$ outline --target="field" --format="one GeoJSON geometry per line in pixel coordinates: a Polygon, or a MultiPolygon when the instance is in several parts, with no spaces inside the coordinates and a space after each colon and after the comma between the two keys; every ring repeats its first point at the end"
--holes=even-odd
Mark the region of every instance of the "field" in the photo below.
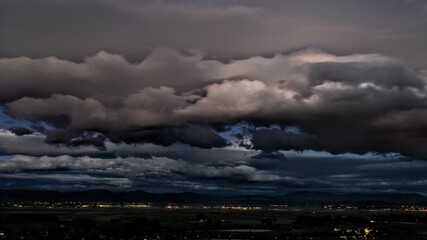
{"type": "Polygon", "coordinates": [[[316,239],[316,235],[321,239],[334,239],[341,236],[358,237],[364,237],[371,240],[364,230],[375,231],[376,237],[371,239],[383,239],[384,235],[389,239],[423,239],[427,232],[427,214],[422,212],[386,211],[375,211],[351,209],[299,208],[287,208],[276,210],[259,209],[243,210],[208,208],[169,209],[163,208],[29,208],[0,208],[0,233],[3,227],[15,232],[22,231],[23,226],[34,229],[48,229],[52,232],[61,225],[66,225],[68,230],[73,233],[84,230],[81,234],[90,234],[86,230],[91,229],[101,236],[103,233],[110,234],[112,229],[116,233],[131,234],[138,234],[138,230],[145,229],[146,234],[157,235],[161,233],[173,233],[175,237],[165,239],[181,239],[175,236],[182,236],[182,239],[200,239],[192,235],[198,236],[224,232],[240,232],[238,236],[245,236],[241,232],[246,230],[255,231],[268,231],[268,233],[258,233],[261,239],[273,239],[278,236],[289,236],[302,239],[316,239]],[[48,217],[54,216],[54,220],[48,217]]]}
{"type": "Polygon", "coordinates": [[[0,212],[0,217],[13,214],[36,215],[55,215],[62,221],[69,221],[76,218],[89,218],[100,224],[109,223],[111,219],[117,219],[123,222],[132,222],[137,218],[142,216],[151,219],[156,219],[165,225],[187,225],[193,221],[198,214],[203,214],[215,220],[222,220],[241,225],[259,225],[261,219],[269,217],[276,218],[278,223],[292,223],[297,215],[303,214],[301,211],[295,211],[291,210],[287,211],[257,210],[240,210],[218,209],[205,209],[201,208],[193,209],[175,209],[153,208],[86,208],[82,209],[68,208],[16,208],[3,208],[0,212]]]}
{"type": "Polygon", "coordinates": [[[170,209],[162,208],[104,208],[28,208],[0,208],[0,218],[13,214],[26,215],[55,215],[62,221],[69,221],[76,218],[89,218],[100,224],[110,222],[111,219],[117,219],[123,222],[132,222],[137,218],[142,216],[151,219],[158,219],[162,224],[169,225],[185,225],[193,221],[198,214],[202,214],[208,216],[214,220],[222,220],[241,225],[257,225],[261,223],[260,219],[267,218],[275,218],[277,224],[293,224],[297,216],[301,215],[314,216],[353,216],[369,218],[373,215],[384,215],[395,214],[404,215],[427,216],[427,214],[422,212],[384,211],[371,211],[365,210],[343,209],[338,210],[334,209],[312,208],[289,208],[277,210],[268,210],[264,209],[256,210],[241,210],[225,209],[203,208],[170,209]]]}

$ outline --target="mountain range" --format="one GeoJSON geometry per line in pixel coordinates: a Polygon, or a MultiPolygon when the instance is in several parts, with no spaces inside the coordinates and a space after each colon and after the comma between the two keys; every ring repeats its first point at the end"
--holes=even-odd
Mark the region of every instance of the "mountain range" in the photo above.
{"type": "Polygon", "coordinates": [[[158,204],[158,205],[171,203],[174,204],[207,204],[214,205],[218,204],[261,205],[271,205],[276,204],[294,206],[308,206],[334,204],[351,204],[357,206],[389,206],[412,205],[427,206],[427,197],[416,193],[339,193],[317,192],[292,192],[284,195],[276,196],[249,195],[245,196],[218,196],[186,192],[180,193],[152,193],[141,191],[131,191],[117,192],[106,190],[93,190],[70,192],[62,192],[47,190],[0,190],[0,203],[21,202],[29,203],[38,201],[59,202],[74,201],[93,202],[129,203],[133,202],[158,204]]]}

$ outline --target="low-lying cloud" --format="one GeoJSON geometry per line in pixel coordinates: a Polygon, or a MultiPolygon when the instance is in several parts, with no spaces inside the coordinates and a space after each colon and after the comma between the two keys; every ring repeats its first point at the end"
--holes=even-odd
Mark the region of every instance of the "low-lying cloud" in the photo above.
{"type": "Polygon", "coordinates": [[[222,179],[231,181],[246,182],[281,182],[296,181],[298,180],[290,177],[283,177],[269,173],[263,173],[255,168],[247,165],[221,166],[211,166],[204,164],[191,164],[185,161],[166,158],[151,158],[147,159],[141,158],[126,158],[104,159],[88,157],[73,157],[65,155],[56,157],[50,157],[46,156],[40,157],[36,157],[21,155],[15,155],[9,159],[0,162],[0,173],[25,173],[45,171],[73,171],[99,173],[106,173],[118,176],[134,177],[152,173],[159,174],[167,174],[165,175],[176,174],[181,175],[191,179],[222,179]]]}

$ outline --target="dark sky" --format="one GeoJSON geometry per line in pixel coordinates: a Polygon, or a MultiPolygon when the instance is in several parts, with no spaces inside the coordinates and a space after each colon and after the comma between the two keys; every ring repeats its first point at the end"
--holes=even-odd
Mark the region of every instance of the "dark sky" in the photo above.
{"type": "Polygon", "coordinates": [[[3,188],[24,188],[70,190],[93,188],[106,188],[115,190],[180,191],[253,194],[279,194],[297,190],[373,192],[390,191],[427,193],[427,179],[423,174],[427,168],[427,18],[427,0],[382,0],[262,1],[240,0],[155,1],[69,0],[0,0],[0,182],[3,188]]]}

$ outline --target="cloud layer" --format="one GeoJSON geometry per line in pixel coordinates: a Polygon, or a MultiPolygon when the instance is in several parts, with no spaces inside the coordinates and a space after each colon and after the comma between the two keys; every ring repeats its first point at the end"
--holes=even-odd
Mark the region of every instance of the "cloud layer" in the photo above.
{"type": "MultiPolygon", "coordinates": [[[[267,151],[297,149],[325,150],[335,153],[397,152],[407,156],[423,158],[427,157],[425,136],[422,131],[427,127],[420,118],[426,110],[426,80],[422,72],[415,72],[396,59],[376,54],[336,56],[317,49],[307,49],[286,55],[278,54],[270,58],[258,56],[226,63],[205,58],[201,53],[183,54],[170,49],[157,49],[140,63],[130,63],[121,56],[102,52],[87,58],[81,64],[55,58],[32,59],[28,58],[13,58],[0,60],[1,76],[3,80],[1,101],[13,116],[40,121],[47,121],[61,130],[48,133],[47,140],[53,143],[69,143],[88,131],[100,132],[113,142],[150,142],[162,145],[170,145],[177,142],[208,148],[225,146],[228,142],[211,129],[231,125],[244,121],[258,125],[297,126],[304,134],[287,134],[283,131],[267,130],[254,132],[254,148],[267,151]]],[[[98,139],[93,138],[82,142],[89,144],[98,139]]]]}
{"type": "Polygon", "coordinates": [[[424,1],[389,0],[363,1],[326,0],[322,1],[189,0],[163,1],[141,0],[79,0],[67,1],[45,0],[1,0],[0,47],[0,177],[6,188],[42,188],[69,189],[90,187],[119,189],[132,188],[156,191],[209,190],[230,192],[271,193],[300,189],[360,191],[420,191],[426,184],[423,174],[427,157],[427,50],[427,6],[424,1]]]}
{"type": "Polygon", "coordinates": [[[416,67],[425,67],[425,43],[427,39],[425,28],[427,27],[425,1],[388,0],[344,2],[339,0],[328,0],[317,2],[307,0],[295,1],[213,0],[209,1],[189,0],[166,1],[138,0],[127,0],[118,2],[113,0],[83,0],[67,1],[41,0],[30,2],[23,0],[7,1],[0,1],[2,12],[2,43],[0,47],[0,55],[8,57],[26,56],[35,58],[53,56],[80,61],[85,56],[94,54],[102,50],[118,53],[136,61],[142,59],[154,48],[161,46],[179,50],[192,49],[199,49],[221,59],[228,59],[280,52],[285,52],[309,46],[314,46],[342,53],[368,52],[376,52],[397,57],[416,67]]]}
{"type": "Polygon", "coordinates": [[[198,163],[191,163],[187,160],[164,157],[143,158],[139,157],[132,157],[98,158],[85,156],[81,157],[73,157],[66,155],[51,157],[46,156],[36,157],[24,155],[14,155],[0,161],[0,178],[4,184],[3,188],[40,188],[69,190],[73,189],[104,188],[115,190],[134,189],[140,188],[157,192],[172,191],[195,191],[233,194],[281,194],[291,191],[306,190],[321,191],[360,192],[388,192],[393,191],[420,192],[424,193],[427,185],[427,180],[422,177],[427,168],[427,162],[421,161],[406,160],[395,156],[363,155],[338,155],[312,156],[308,153],[283,152],[288,156],[288,160],[273,158],[255,158],[243,157],[246,161],[232,161],[230,153],[222,156],[228,163],[205,160],[198,163]]]}

